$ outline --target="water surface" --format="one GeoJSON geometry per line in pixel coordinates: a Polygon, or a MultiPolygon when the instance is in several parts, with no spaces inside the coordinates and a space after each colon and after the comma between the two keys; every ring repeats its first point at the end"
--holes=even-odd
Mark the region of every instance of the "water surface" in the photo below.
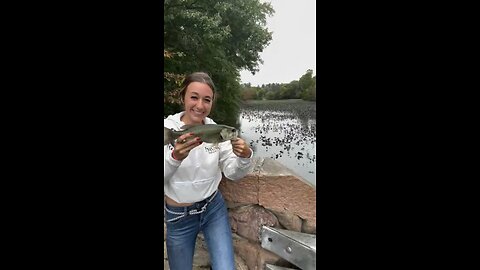
{"type": "Polygon", "coordinates": [[[252,147],[257,157],[269,157],[274,159],[293,171],[296,174],[316,186],[316,111],[315,102],[310,102],[299,100],[287,100],[283,101],[250,101],[242,106],[240,115],[241,135],[252,147]]]}

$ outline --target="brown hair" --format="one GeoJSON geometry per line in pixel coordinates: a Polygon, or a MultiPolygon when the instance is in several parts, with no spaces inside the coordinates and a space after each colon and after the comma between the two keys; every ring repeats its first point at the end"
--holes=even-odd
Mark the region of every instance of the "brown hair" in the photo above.
{"type": "Polygon", "coordinates": [[[186,76],[182,84],[180,93],[180,97],[183,103],[186,94],[186,90],[189,85],[193,82],[198,82],[207,84],[212,90],[213,94],[213,98],[212,96],[213,101],[215,101],[215,88],[214,84],[212,80],[208,74],[204,72],[196,72],[186,76]]]}

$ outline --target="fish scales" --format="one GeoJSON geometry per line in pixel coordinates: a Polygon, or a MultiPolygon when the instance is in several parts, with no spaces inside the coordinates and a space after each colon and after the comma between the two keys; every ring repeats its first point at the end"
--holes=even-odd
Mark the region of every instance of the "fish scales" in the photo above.
{"type": "Polygon", "coordinates": [[[171,130],[164,127],[164,145],[169,143],[173,144],[177,138],[184,134],[188,133],[192,133],[195,135],[192,137],[201,137],[202,142],[213,143],[217,144],[218,143],[237,138],[238,132],[235,128],[226,125],[208,124],[203,125],[195,125],[191,126],[187,125],[182,127],[180,131],[171,130]]]}

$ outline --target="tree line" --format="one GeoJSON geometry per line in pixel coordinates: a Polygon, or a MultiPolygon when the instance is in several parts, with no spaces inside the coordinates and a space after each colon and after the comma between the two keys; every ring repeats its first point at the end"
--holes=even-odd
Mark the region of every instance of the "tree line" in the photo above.
{"type": "Polygon", "coordinates": [[[264,84],[260,86],[252,87],[250,83],[242,84],[241,95],[242,100],[270,100],[293,99],[301,99],[311,101],[316,101],[316,76],[313,76],[313,70],[308,69],[305,74],[301,76],[298,80],[294,80],[289,83],[274,83],[264,84]]]}
{"type": "Polygon", "coordinates": [[[266,27],[266,17],[273,15],[274,11],[270,3],[263,3],[258,0],[164,0],[164,72],[163,76],[164,96],[164,116],[178,112],[182,110],[178,94],[180,84],[187,74],[198,71],[206,72],[211,76],[216,86],[216,99],[211,116],[216,122],[236,126],[240,109],[241,96],[240,71],[245,69],[254,74],[258,71],[258,67],[262,62],[260,54],[272,39],[272,34],[266,27]]]}

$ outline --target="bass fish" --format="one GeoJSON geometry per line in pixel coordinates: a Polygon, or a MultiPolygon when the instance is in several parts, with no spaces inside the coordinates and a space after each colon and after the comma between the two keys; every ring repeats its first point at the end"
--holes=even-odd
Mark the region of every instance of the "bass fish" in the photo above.
{"type": "Polygon", "coordinates": [[[170,144],[174,144],[176,139],[182,135],[188,133],[193,133],[192,139],[195,137],[200,137],[202,142],[218,144],[218,143],[234,139],[236,139],[238,135],[238,131],[233,127],[225,125],[209,124],[203,125],[188,125],[182,126],[180,131],[176,131],[172,129],[164,128],[164,145],[170,144]]]}

